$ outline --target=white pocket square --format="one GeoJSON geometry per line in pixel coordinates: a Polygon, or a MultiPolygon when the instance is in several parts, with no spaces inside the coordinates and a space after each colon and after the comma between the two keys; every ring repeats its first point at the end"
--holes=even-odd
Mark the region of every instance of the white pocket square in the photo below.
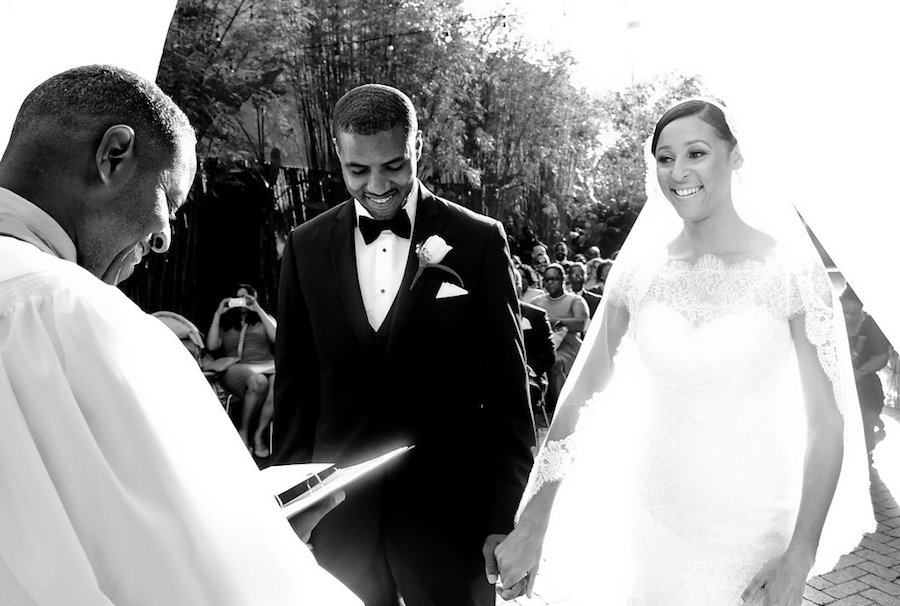
{"type": "Polygon", "coordinates": [[[436,295],[436,299],[462,296],[468,294],[468,291],[452,283],[444,282],[441,286],[436,295]]]}

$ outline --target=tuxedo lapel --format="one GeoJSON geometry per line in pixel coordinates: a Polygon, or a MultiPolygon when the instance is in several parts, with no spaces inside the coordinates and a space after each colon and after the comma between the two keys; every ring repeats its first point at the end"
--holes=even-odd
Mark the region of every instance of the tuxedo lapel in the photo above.
{"type": "Polygon", "coordinates": [[[431,235],[442,233],[443,225],[440,219],[438,204],[433,195],[419,182],[420,197],[416,213],[415,225],[413,227],[410,250],[404,274],[395,304],[394,316],[388,341],[387,351],[389,356],[408,322],[411,313],[429,282],[424,274],[413,287],[413,279],[418,269],[418,258],[416,252],[416,245],[421,243],[431,235]]]}
{"type": "Polygon", "coordinates": [[[334,270],[334,275],[338,277],[340,285],[340,298],[344,306],[354,332],[364,349],[374,347],[374,332],[369,324],[365,311],[359,284],[354,243],[355,215],[352,202],[346,204],[336,217],[331,229],[331,247],[334,270]]]}

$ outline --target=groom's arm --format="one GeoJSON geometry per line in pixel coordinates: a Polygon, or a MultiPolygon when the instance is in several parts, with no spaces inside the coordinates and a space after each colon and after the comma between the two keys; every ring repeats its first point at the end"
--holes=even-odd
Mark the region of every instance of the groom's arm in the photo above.
{"type": "Polygon", "coordinates": [[[275,410],[273,425],[273,464],[308,462],[312,459],[314,441],[321,403],[321,385],[318,353],[316,349],[308,307],[301,283],[298,244],[300,235],[295,231],[288,239],[283,253],[278,298],[278,323],[275,352],[276,369],[274,397],[275,410]]]}
{"type": "Polygon", "coordinates": [[[483,335],[484,376],[481,383],[484,390],[483,400],[486,425],[490,442],[487,446],[489,471],[492,480],[490,489],[491,509],[488,529],[490,533],[507,533],[512,529],[514,516],[533,462],[532,448],[535,440],[534,428],[529,399],[526,358],[519,316],[519,305],[515,290],[507,242],[502,226],[494,222],[485,241],[482,258],[480,282],[483,286],[478,307],[481,311],[479,335],[483,335]]]}

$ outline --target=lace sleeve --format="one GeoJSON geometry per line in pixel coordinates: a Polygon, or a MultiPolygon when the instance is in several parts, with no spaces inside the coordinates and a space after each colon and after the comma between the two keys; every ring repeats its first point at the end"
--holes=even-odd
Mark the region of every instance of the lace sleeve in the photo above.
{"type": "Polygon", "coordinates": [[[584,426],[588,424],[596,408],[595,397],[579,410],[579,418],[575,430],[565,437],[558,440],[549,439],[542,445],[536,458],[524,492],[525,497],[521,502],[514,521],[517,525],[527,503],[548,483],[560,482],[564,479],[576,456],[579,436],[584,434],[584,426]],[[580,435],[578,429],[582,430],[580,435]]]}
{"type": "Polygon", "coordinates": [[[627,274],[623,274],[620,280],[614,282],[608,288],[604,290],[604,295],[608,300],[608,304],[615,305],[626,308],[630,308],[628,296],[630,277],[630,272],[627,274]]]}
{"type": "MultiPolygon", "coordinates": [[[[544,485],[548,483],[561,481],[565,476],[574,459],[575,449],[574,445],[575,439],[574,433],[560,440],[548,440],[541,448],[535,460],[524,494],[531,496],[536,495],[544,485]]],[[[517,525],[528,500],[523,499],[515,517],[515,522],[517,525]]]]}
{"type": "Polygon", "coordinates": [[[614,267],[607,282],[608,288],[590,326],[559,396],[556,411],[546,440],[538,452],[515,519],[517,524],[530,501],[548,484],[558,483],[564,479],[576,457],[577,445],[586,433],[587,421],[602,404],[603,394],[612,379],[614,357],[628,329],[630,322],[629,308],[635,296],[630,273],[623,271],[624,266],[614,267]]]}
{"type": "Polygon", "coordinates": [[[836,401],[843,412],[844,408],[843,403],[839,356],[838,357],[839,337],[836,322],[843,319],[836,318],[835,304],[830,280],[823,266],[810,263],[805,266],[793,269],[790,278],[790,285],[788,318],[803,316],[806,337],[816,349],[818,360],[832,386],[836,401]]]}

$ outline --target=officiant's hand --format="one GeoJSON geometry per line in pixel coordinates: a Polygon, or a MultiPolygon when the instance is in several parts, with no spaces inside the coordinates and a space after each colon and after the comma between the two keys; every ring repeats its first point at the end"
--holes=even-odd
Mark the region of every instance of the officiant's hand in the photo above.
{"type": "Polygon", "coordinates": [[[312,531],[321,520],[332,510],[345,500],[346,496],[343,491],[337,491],[326,499],[304,511],[298,514],[289,520],[292,527],[299,538],[305,543],[309,542],[312,531]]]}
{"type": "Polygon", "coordinates": [[[804,557],[789,550],[768,561],[756,575],[741,595],[744,606],[801,606],[807,576],[814,562],[808,557],[804,557]]]}
{"type": "Polygon", "coordinates": [[[542,548],[542,533],[533,531],[531,525],[521,523],[512,533],[495,548],[494,553],[499,570],[502,589],[498,588],[498,593],[503,599],[508,600],[524,594],[528,597],[532,597],[532,592],[539,565],[542,548]]]}

